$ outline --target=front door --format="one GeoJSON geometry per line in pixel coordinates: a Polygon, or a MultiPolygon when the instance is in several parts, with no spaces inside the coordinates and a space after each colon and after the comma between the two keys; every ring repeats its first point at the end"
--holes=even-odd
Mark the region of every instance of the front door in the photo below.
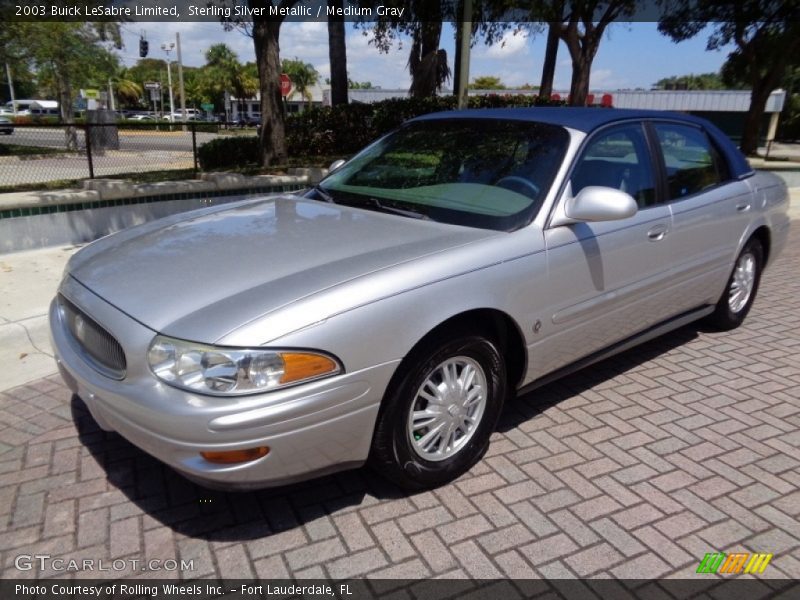
{"type": "Polygon", "coordinates": [[[578,158],[562,201],[589,185],[617,188],[628,193],[636,199],[639,209],[635,216],[622,220],[590,223],[585,222],[548,228],[544,233],[548,264],[548,287],[542,294],[547,300],[541,333],[542,341],[534,346],[529,377],[538,377],[624,339],[668,317],[670,256],[672,221],[669,207],[658,201],[653,164],[643,127],[639,122],[607,128],[593,135],[578,158]]]}

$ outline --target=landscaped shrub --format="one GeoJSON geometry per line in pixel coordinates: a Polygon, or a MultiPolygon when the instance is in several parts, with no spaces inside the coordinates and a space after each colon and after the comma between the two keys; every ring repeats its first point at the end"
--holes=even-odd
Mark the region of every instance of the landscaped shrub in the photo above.
{"type": "MultiPolygon", "coordinates": [[[[317,107],[289,117],[287,121],[287,143],[289,156],[321,155],[332,156],[353,154],[370,142],[400,126],[404,121],[425,114],[442,111],[453,110],[457,107],[457,100],[453,95],[423,98],[393,98],[370,104],[351,104],[332,107],[317,107]]],[[[468,108],[493,108],[544,105],[564,105],[563,101],[543,100],[536,96],[491,94],[483,96],[472,96],[468,98],[468,108]]]]}
{"type": "Polygon", "coordinates": [[[288,152],[290,156],[320,156],[349,155],[359,150],[376,137],[371,124],[374,106],[370,104],[350,104],[331,107],[314,108],[289,116],[286,125],[286,132],[288,152]]]}
{"type": "MultiPolygon", "coordinates": [[[[457,101],[453,95],[426,98],[403,98],[389,99],[370,104],[356,103],[331,107],[316,107],[288,117],[286,123],[287,150],[290,158],[315,157],[346,157],[352,155],[371,142],[398,127],[406,120],[425,114],[456,109],[457,101]]],[[[257,139],[237,137],[232,139],[218,139],[201,146],[199,150],[200,165],[204,170],[234,166],[258,162],[257,139]]],[[[557,101],[519,94],[490,94],[481,96],[469,96],[468,101],[469,108],[487,108],[520,107],[541,105],[562,106],[565,101],[557,101]]]]}
{"type": "Polygon", "coordinates": [[[235,166],[241,166],[260,163],[259,156],[258,137],[251,137],[237,136],[228,138],[218,138],[201,145],[198,149],[198,158],[200,166],[204,171],[235,166]]]}

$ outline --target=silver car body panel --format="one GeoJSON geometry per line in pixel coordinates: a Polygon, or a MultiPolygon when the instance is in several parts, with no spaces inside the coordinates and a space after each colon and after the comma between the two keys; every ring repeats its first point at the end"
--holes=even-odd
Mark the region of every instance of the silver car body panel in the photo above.
{"type": "Polygon", "coordinates": [[[55,300],[51,309],[51,336],[64,377],[84,400],[97,421],[188,476],[212,486],[251,487],[280,484],[365,462],[380,404],[399,363],[426,334],[455,315],[484,308],[506,315],[522,337],[526,353],[519,388],[530,384],[589,355],[648,330],[657,332],[663,321],[705,311],[720,297],[738,251],[755,230],[764,225],[770,232],[771,258],[784,246],[788,231],[787,189],[777,177],[762,173],[724,184],[695,196],[647,208],[626,220],[549,226],[571,193],[565,181],[587,135],[569,128],[570,142],[564,160],[538,214],[528,226],[512,232],[498,232],[437,223],[318,202],[294,196],[264,198],[172,216],[95,242],[72,257],[59,292],[97,321],[122,344],[128,362],[124,381],[108,379],[89,366],[70,342],[55,300]],[[313,348],[335,355],[345,368],[340,375],[267,393],[227,398],[190,393],[164,384],[153,375],[146,361],[148,347],[157,333],[209,344],[243,347],[313,348]],[[250,463],[228,466],[207,463],[198,453],[208,449],[246,449],[255,445],[269,445],[269,455],[250,463]]]}

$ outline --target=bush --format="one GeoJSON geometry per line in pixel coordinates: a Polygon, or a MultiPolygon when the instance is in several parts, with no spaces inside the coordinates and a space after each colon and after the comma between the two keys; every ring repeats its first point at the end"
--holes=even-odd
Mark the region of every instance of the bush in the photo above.
{"type": "Polygon", "coordinates": [[[244,166],[250,164],[259,164],[260,158],[258,140],[256,136],[250,137],[238,136],[233,138],[218,138],[203,144],[198,148],[198,160],[201,167],[204,171],[235,166],[244,166]]]}
{"type": "MultiPolygon", "coordinates": [[[[290,156],[343,155],[353,154],[375,139],[399,127],[404,121],[425,114],[456,109],[457,101],[453,95],[423,98],[401,98],[389,99],[371,104],[353,104],[313,108],[287,118],[287,148],[290,156]]],[[[565,105],[564,101],[541,100],[536,96],[491,94],[483,96],[472,96],[468,98],[468,108],[487,108],[520,107],[539,105],[565,105]]]]}
{"type": "MultiPolygon", "coordinates": [[[[352,155],[374,140],[399,127],[404,121],[425,114],[456,109],[457,101],[453,95],[436,97],[389,99],[371,104],[350,104],[331,107],[316,107],[288,116],[286,124],[286,140],[289,157],[343,157],[352,155]]],[[[198,151],[200,164],[204,170],[258,163],[257,139],[238,137],[234,139],[218,139],[202,145],[198,151]]],[[[468,108],[526,107],[542,105],[563,106],[565,102],[518,94],[491,94],[482,96],[469,96],[468,108]]]]}
{"type": "Polygon", "coordinates": [[[375,138],[374,131],[370,123],[372,119],[373,105],[363,104],[351,104],[332,107],[313,108],[291,116],[287,120],[286,126],[287,148],[290,156],[349,155],[360,149],[375,138]]]}

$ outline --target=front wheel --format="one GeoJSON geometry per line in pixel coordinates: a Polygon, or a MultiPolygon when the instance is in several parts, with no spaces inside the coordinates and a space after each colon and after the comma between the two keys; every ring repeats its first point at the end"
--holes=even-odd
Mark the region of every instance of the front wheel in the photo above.
{"type": "Polygon", "coordinates": [[[737,258],[733,271],[729,279],[724,293],[718,302],[715,310],[709,317],[709,322],[716,328],[722,330],[730,330],[736,328],[743,322],[753,303],[757,292],[763,267],[763,249],[761,244],[756,238],[751,238],[745,245],[737,258]]]}
{"type": "Polygon", "coordinates": [[[498,420],[506,392],[506,377],[504,361],[493,342],[481,336],[465,336],[416,353],[403,366],[398,385],[387,393],[376,427],[371,458],[372,465],[382,474],[404,488],[421,489],[439,486],[452,480],[464,473],[482,457],[488,446],[490,436],[498,420]]]}

